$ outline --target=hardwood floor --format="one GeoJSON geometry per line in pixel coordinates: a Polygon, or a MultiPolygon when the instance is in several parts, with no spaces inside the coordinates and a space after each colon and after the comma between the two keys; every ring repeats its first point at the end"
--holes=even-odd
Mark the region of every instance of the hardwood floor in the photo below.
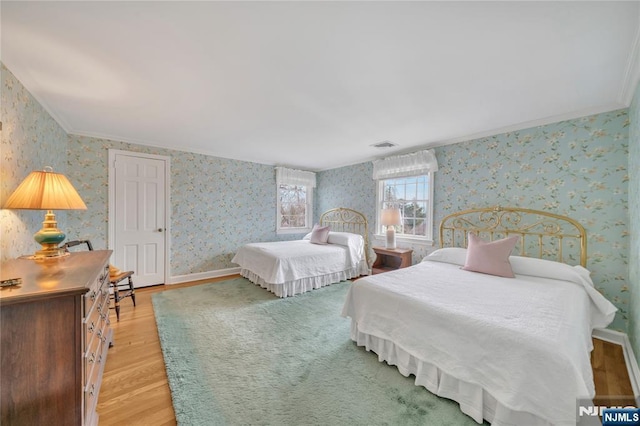
{"type": "MultiPolygon", "coordinates": [[[[115,311],[111,310],[111,318],[115,344],[109,351],[97,408],[101,426],[120,425],[175,425],[176,421],[162,353],[160,346],[151,299],[151,295],[156,292],[181,288],[205,283],[226,280],[237,276],[166,286],[159,286],[135,290],[137,307],[133,308],[131,300],[127,298],[121,301],[120,322],[116,321],[115,311]]],[[[633,395],[631,385],[628,377],[621,346],[594,339],[595,348],[592,354],[592,364],[597,395],[603,401],[612,401],[609,396],[618,396],[633,395]]]]}
{"type": "Polygon", "coordinates": [[[111,324],[114,331],[114,346],[109,349],[97,409],[101,426],[118,425],[176,425],[176,420],[159,340],[151,299],[151,295],[156,292],[176,289],[211,282],[226,280],[236,276],[169,286],[163,285],[136,290],[136,307],[134,308],[130,299],[126,298],[121,301],[120,322],[116,321],[115,310],[110,311],[111,324]]]}
{"type": "Polygon", "coordinates": [[[626,368],[623,351],[621,346],[607,342],[598,339],[594,339],[594,349],[591,355],[591,360],[596,390],[596,397],[594,401],[595,405],[622,406],[635,406],[635,402],[632,388],[626,368]]]}

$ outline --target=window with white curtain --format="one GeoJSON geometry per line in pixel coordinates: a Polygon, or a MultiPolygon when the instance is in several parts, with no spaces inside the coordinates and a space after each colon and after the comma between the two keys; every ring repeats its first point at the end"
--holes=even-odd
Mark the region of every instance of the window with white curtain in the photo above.
{"type": "Polygon", "coordinates": [[[276,229],[278,234],[292,233],[305,233],[311,230],[313,218],[313,189],[316,185],[315,173],[311,172],[281,167],[276,167],[277,201],[277,225],[276,229]]]}
{"type": "Polygon", "coordinates": [[[410,154],[396,156],[374,161],[373,178],[378,181],[377,207],[377,234],[383,235],[386,230],[380,223],[381,213],[384,208],[399,208],[402,216],[402,224],[396,226],[396,238],[431,241],[433,237],[433,174],[438,169],[436,157],[432,149],[410,154]]]}

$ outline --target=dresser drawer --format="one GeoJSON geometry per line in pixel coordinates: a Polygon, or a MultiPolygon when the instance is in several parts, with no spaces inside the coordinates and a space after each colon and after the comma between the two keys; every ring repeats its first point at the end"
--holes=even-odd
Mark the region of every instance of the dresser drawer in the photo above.
{"type": "Polygon", "coordinates": [[[96,290],[90,297],[92,304],[86,310],[87,312],[84,321],[85,343],[85,349],[89,344],[93,336],[93,335],[103,328],[103,322],[108,322],[109,310],[109,305],[110,301],[108,287],[103,285],[104,286],[96,290]]]}
{"type": "Polygon", "coordinates": [[[91,310],[99,299],[102,294],[106,289],[108,294],[109,280],[109,274],[108,265],[104,268],[103,268],[97,279],[89,286],[89,290],[85,295],[84,305],[85,311],[84,310],[85,317],[88,316],[91,310]]]}
{"type": "Polygon", "coordinates": [[[105,367],[108,348],[112,337],[108,322],[103,322],[103,327],[95,334],[91,354],[95,354],[95,358],[90,361],[88,357],[85,370],[87,373],[84,390],[84,401],[85,425],[93,425],[97,424],[97,414],[95,410],[97,405],[99,392],[101,385],[103,372],[105,367]],[[102,338],[98,337],[102,334],[102,338]]]}
{"type": "Polygon", "coordinates": [[[108,264],[96,280],[86,296],[85,303],[85,310],[86,316],[84,321],[85,327],[84,380],[83,392],[85,425],[97,425],[98,415],[95,411],[108,349],[112,338],[112,332],[110,328],[109,312],[110,298],[108,264]]]}
{"type": "Polygon", "coordinates": [[[100,385],[101,373],[101,369],[96,358],[96,362],[91,371],[91,373],[88,377],[84,389],[84,402],[85,424],[88,425],[96,423],[92,419],[95,415],[95,409],[97,402],[100,385]]]}
{"type": "Polygon", "coordinates": [[[84,349],[86,349],[90,344],[92,340],[95,333],[100,329],[102,320],[99,312],[96,305],[95,309],[91,309],[89,316],[83,320],[83,325],[85,338],[84,343],[84,349]]]}
{"type": "Polygon", "coordinates": [[[0,350],[0,424],[13,424],[83,426],[96,425],[98,418],[95,408],[112,332],[109,328],[108,310],[109,300],[108,264],[111,253],[108,249],[73,253],[51,262],[36,262],[30,259],[15,259],[2,263],[0,274],[2,279],[22,277],[22,286],[0,295],[0,346],[14,350],[0,350]],[[35,324],[39,332],[32,332],[35,324]]]}
{"type": "Polygon", "coordinates": [[[84,363],[85,379],[85,383],[89,382],[91,376],[93,375],[94,371],[93,371],[101,357],[101,353],[102,343],[101,339],[94,335],[94,337],[87,348],[84,354],[84,363]]]}

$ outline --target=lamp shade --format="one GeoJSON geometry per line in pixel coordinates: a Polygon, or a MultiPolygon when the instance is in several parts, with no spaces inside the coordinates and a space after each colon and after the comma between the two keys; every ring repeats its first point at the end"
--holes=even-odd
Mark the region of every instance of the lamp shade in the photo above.
{"type": "Polygon", "coordinates": [[[80,196],[73,186],[65,176],[59,173],[56,173],[51,170],[31,172],[12,194],[2,208],[10,209],[53,210],[86,210],[87,208],[80,196]]]}
{"type": "Polygon", "coordinates": [[[385,226],[390,226],[399,225],[402,223],[401,218],[401,214],[400,209],[396,208],[388,208],[382,210],[381,215],[381,224],[385,226]]]}

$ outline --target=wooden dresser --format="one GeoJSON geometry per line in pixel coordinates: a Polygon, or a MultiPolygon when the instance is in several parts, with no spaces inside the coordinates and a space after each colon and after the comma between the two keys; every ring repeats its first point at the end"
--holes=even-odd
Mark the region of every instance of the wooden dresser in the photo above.
{"type": "Polygon", "coordinates": [[[108,263],[112,251],[101,250],[74,253],[62,258],[43,261],[23,259],[10,260],[0,265],[0,279],[22,278],[20,287],[3,287],[0,291],[0,425],[94,425],[98,423],[98,416],[95,410],[108,348],[113,339],[109,323],[109,280],[108,263]]]}

